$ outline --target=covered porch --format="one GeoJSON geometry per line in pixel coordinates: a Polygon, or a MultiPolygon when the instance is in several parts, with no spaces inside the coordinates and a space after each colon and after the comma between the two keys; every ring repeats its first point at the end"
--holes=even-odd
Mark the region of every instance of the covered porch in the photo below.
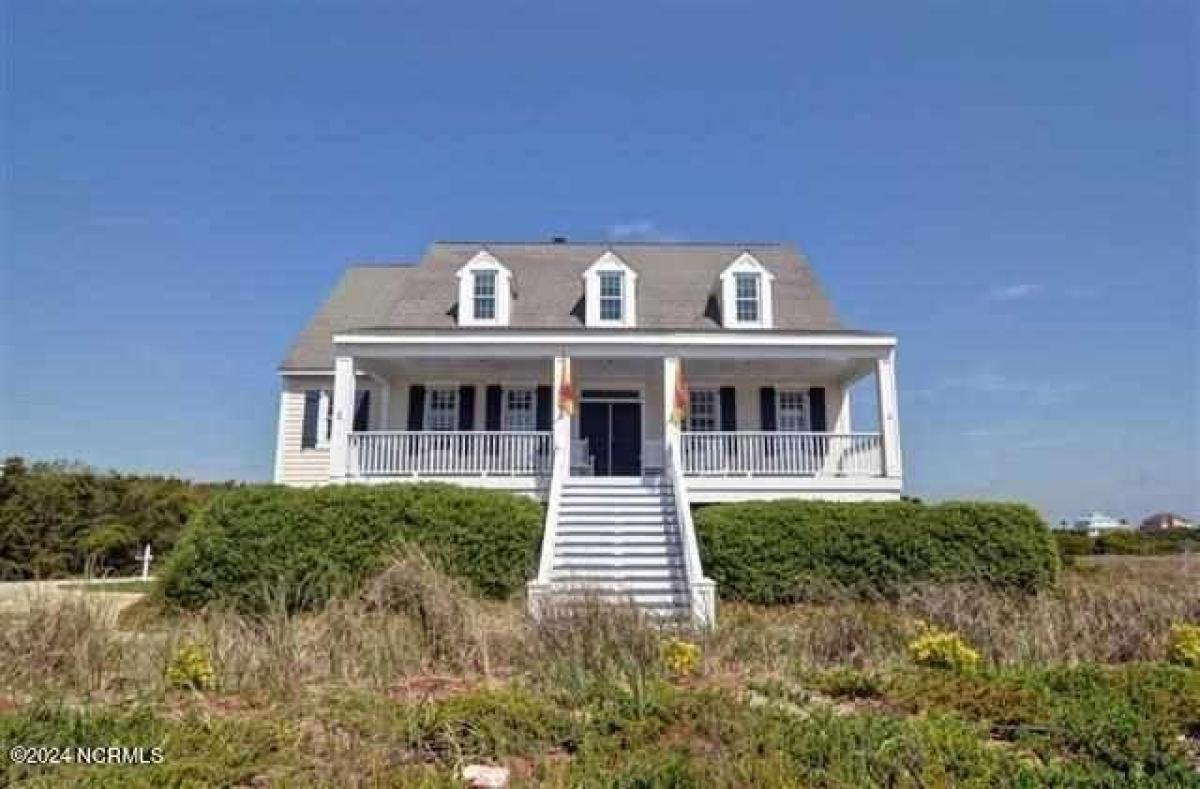
{"type": "Polygon", "coordinates": [[[558,463],[563,476],[653,476],[667,473],[673,461],[692,502],[791,497],[846,499],[897,498],[902,484],[894,370],[894,339],[850,334],[751,335],[674,334],[650,339],[649,333],[615,339],[602,332],[554,339],[536,333],[456,336],[364,333],[338,336],[331,415],[330,478],[336,481],[379,482],[421,479],[508,489],[547,498],[558,463]],[[871,376],[878,423],[865,431],[853,429],[851,388],[871,376]]]}

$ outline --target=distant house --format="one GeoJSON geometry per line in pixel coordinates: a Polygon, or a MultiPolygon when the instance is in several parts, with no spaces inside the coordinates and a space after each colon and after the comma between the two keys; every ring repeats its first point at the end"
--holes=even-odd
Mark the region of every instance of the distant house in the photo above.
{"type": "Polygon", "coordinates": [[[1129,527],[1126,523],[1099,512],[1093,512],[1077,518],[1071,522],[1069,530],[1080,533],[1084,533],[1092,537],[1096,537],[1106,531],[1128,529],[1129,527]]]}
{"type": "Polygon", "coordinates": [[[1176,514],[1163,512],[1154,514],[1146,518],[1141,522],[1140,529],[1144,531],[1159,531],[1172,529],[1191,528],[1196,528],[1196,524],[1176,514]]]}

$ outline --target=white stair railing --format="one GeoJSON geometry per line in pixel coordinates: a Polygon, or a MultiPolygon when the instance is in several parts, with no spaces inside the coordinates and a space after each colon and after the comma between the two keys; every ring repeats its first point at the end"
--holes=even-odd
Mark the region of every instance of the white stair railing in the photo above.
{"type": "Polygon", "coordinates": [[[572,447],[554,444],[550,484],[547,497],[547,506],[537,576],[535,580],[528,585],[527,595],[529,613],[536,618],[540,615],[553,573],[556,536],[564,484],[570,475],[572,447]]]}
{"type": "Polygon", "coordinates": [[[677,444],[669,431],[664,441],[664,471],[673,488],[677,524],[680,532],[689,602],[693,622],[703,628],[713,628],[716,624],[716,608],[715,583],[703,575],[697,539],[677,444]]]}

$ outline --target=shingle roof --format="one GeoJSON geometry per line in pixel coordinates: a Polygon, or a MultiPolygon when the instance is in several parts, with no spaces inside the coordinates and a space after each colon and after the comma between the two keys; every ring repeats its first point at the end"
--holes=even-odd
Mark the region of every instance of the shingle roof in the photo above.
{"type": "Polygon", "coordinates": [[[577,329],[583,327],[583,271],[610,249],[638,273],[637,323],[638,329],[677,330],[710,330],[720,328],[718,285],[720,272],[744,252],[748,252],[773,274],[774,328],[784,331],[841,329],[836,316],[805,259],[792,248],[783,244],[669,243],[434,242],[417,266],[357,266],[348,269],[323,305],[297,337],[280,369],[329,369],[332,365],[332,334],[353,329],[451,329],[456,327],[457,270],[484,248],[512,271],[514,288],[510,325],[511,329],[577,329]]]}

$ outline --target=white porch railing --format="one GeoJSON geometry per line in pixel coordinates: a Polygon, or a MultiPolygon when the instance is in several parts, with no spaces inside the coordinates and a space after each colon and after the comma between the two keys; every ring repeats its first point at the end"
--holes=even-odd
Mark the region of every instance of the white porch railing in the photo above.
{"type": "Polygon", "coordinates": [[[714,475],[815,476],[875,477],[882,476],[882,445],[879,433],[760,432],[684,432],[680,437],[683,473],[690,476],[714,475]]]}
{"type": "Polygon", "coordinates": [[[351,433],[349,437],[349,476],[528,476],[549,474],[552,466],[552,434],[547,432],[447,431],[370,431],[351,433]]]}

